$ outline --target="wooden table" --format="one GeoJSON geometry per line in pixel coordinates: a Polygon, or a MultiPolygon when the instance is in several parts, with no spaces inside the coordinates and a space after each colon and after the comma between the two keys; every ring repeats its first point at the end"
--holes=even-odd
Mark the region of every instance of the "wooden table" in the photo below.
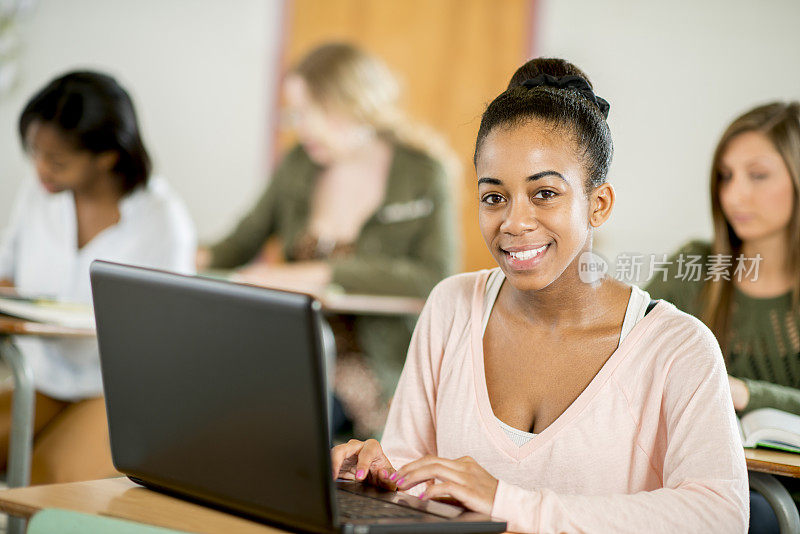
{"type": "MultiPolygon", "coordinates": [[[[58,508],[134,521],[194,533],[280,534],[288,531],[239,517],[166,495],[138,486],[125,477],[100,480],[19,488],[0,491],[0,510],[12,516],[27,519],[40,510],[47,508],[58,508]]],[[[800,478],[800,455],[761,449],[745,449],[748,468],[757,471],[800,478]]]]}
{"type": "Polygon", "coordinates": [[[0,491],[0,510],[12,516],[28,519],[37,512],[46,508],[57,508],[129,520],[172,529],[195,533],[279,534],[289,532],[283,530],[156,492],[137,485],[126,478],[109,479],[18,488],[0,491]]]}
{"type": "Polygon", "coordinates": [[[800,454],[792,453],[781,451],[755,448],[755,449],[745,448],[745,454],[748,470],[795,478],[800,478],[800,454]]]}
{"type": "Polygon", "coordinates": [[[95,336],[95,331],[90,329],[77,329],[35,322],[0,314],[0,336],[5,335],[37,336],[54,337],[68,337],[72,338],[81,337],[91,337],[95,336]]]}
{"type": "Polygon", "coordinates": [[[393,315],[397,316],[408,315],[418,315],[422,310],[425,300],[420,298],[409,297],[327,293],[315,296],[321,303],[325,313],[349,315],[393,315]]]}
{"type": "Polygon", "coordinates": [[[236,271],[215,269],[202,272],[197,275],[202,278],[207,278],[256,287],[264,287],[278,290],[303,293],[314,297],[319,300],[325,313],[347,315],[392,315],[396,316],[417,315],[421,312],[425,302],[425,298],[388,295],[382,295],[343,293],[337,290],[330,291],[328,290],[320,291],[299,285],[286,286],[257,284],[236,280],[236,271]]]}

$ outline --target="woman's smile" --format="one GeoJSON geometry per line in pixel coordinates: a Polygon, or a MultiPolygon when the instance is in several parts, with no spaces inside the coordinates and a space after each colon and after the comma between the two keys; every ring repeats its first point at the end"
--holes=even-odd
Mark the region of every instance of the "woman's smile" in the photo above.
{"type": "Polygon", "coordinates": [[[532,245],[499,247],[502,253],[506,263],[511,270],[524,271],[533,269],[540,264],[550,248],[551,243],[547,243],[543,245],[532,245]]]}

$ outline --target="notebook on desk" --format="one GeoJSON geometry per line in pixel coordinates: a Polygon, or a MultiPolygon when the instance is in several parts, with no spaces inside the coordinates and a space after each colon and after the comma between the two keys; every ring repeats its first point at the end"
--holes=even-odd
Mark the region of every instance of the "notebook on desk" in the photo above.
{"type": "Polygon", "coordinates": [[[0,293],[0,313],[31,321],[77,329],[94,329],[94,318],[90,305],[75,303],[67,303],[36,298],[27,298],[9,294],[0,293]]]}
{"type": "Polygon", "coordinates": [[[179,275],[97,261],[92,264],[91,277],[113,460],[117,469],[147,487],[262,520],[312,532],[503,532],[506,524],[457,507],[331,479],[330,439],[325,371],[326,351],[332,351],[318,301],[306,295],[179,275]]]}

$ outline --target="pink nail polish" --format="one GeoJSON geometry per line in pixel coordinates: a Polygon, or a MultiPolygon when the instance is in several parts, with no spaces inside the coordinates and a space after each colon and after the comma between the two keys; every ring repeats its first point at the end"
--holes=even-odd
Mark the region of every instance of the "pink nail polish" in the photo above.
{"type": "Polygon", "coordinates": [[[405,480],[405,478],[401,478],[397,483],[398,486],[402,485],[405,480]]]}
{"type": "Polygon", "coordinates": [[[387,478],[388,474],[389,473],[385,470],[381,470],[380,473],[381,477],[383,478],[387,478]]]}
{"type": "Polygon", "coordinates": [[[356,478],[359,479],[360,479],[364,477],[364,471],[362,470],[358,470],[356,474],[356,478]]]}
{"type": "Polygon", "coordinates": [[[422,500],[425,498],[425,494],[424,492],[419,495],[419,499],[422,500]]]}
{"type": "Polygon", "coordinates": [[[390,480],[394,481],[397,477],[397,472],[393,473],[390,477],[389,476],[390,480]]]}

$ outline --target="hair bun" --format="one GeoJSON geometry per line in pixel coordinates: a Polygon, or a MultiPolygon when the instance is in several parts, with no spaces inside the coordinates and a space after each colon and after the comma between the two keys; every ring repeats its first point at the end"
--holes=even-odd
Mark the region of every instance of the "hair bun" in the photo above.
{"type": "Polygon", "coordinates": [[[522,82],[521,86],[530,89],[543,86],[559,89],[573,89],[579,92],[583,96],[597,106],[604,118],[607,119],[610,108],[610,104],[604,99],[594,94],[591,86],[585,78],[577,75],[553,76],[545,73],[541,73],[536,76],[528,79],[522,82]]]}

